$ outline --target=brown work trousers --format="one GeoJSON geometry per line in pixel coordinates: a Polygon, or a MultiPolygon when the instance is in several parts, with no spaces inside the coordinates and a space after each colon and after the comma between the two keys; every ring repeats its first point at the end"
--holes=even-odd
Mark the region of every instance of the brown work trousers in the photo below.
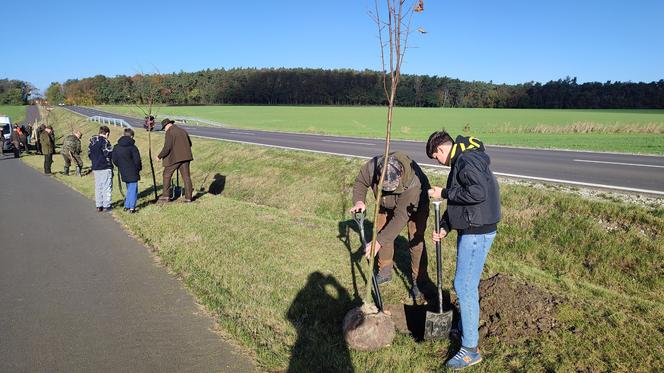
{"type": "MultiPolygon", "coordinates": [[[[407,224],[408,232],[408,244],[411,260],[411,275],[413,281],[421,282],[427,278],[427,268],[428,262],[425,241],[425,232],[430,208],[426,205],[420,207],[410,218],[407,224]]],[[[387,267],[391,268],[393,266],[394,248],[394,242],[389,242],[382,246],[378,254],[378,260],[379,270],[387,267]]],[[[379,232],[393,216],[393,210],[389,210],[381,208],[378,215],[377,222],[377,228],[379,232]]]]}
{"type": "Polygon", "coordinates": [[[176,170],[179,170],[183,180],[184,180],[185,194],[185,199],[192,200],[193,186],[190,175],[190,161],[186,161],[180,162],[165,167],[163,173],[163,190],[162,194],[161,199],[170,199],[170,190],[171,180],[173,175],[176,170]]]}

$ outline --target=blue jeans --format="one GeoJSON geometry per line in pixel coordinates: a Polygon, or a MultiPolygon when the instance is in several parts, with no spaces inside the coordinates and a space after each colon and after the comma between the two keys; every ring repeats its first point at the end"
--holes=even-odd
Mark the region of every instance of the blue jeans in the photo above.
{"type": "Polygon", "coordinates": [[[125,183],[126,185],[126,194],[124,207],[128,209],[134,209],[136,206],[137,199],[138,193],[138,182],[128,182],[130,183],[125,183]]]}
{"type": "Polygon", "coordinates": [[[479,338],[478,330],[479,324],[479,294],[478,290],[480,278],[486,258],[497,232],[483,234],[471,234],[459,235],[457,241],[457,257],[456,272],[454,282],[454,288],[457,295],[460,309],[461,319],[459,328],[462,334],[462,345],[471,348],[477,347],[479,338]]]}

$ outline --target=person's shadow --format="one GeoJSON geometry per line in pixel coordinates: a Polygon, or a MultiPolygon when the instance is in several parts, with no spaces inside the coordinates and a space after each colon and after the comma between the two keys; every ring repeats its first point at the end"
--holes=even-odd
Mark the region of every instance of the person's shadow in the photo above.
{"type": "MultiPolygon", "coordinates": [[[[347,220],[339,221],[338,226],[338,239],[343,242],[348,252],[351,266],[351,274],[353,279],[354,295],[357,299],[359,296],[357,282],[357,273],[361,276],[363,282],[366,283],[368,277],[364,272],[365,265],[363,265],[364,255],[364,247],[359,247],[355,252],[351,246],[350,234],[354,234],[359,236],[360,232],[358,225],[353,219],[347,220]]],[[[409,289],[412,285],[411,270],[411,260],[408,239],[400,235],[396,239],[394,245],[395,249],[394,256],[394,268],[397,280],[401,280],[404,286],[409,289]]],[[[370,242],[373,228],[373,223],[367,219],[364,223],[365,238],[366,242],[370,242]]],[[[376,259],[374,271],[378,266],[376,259]]]]}
{"type": "Polygon", "coordinates": [[[207,193],[214,195],[219,195],[224,191],[226,182],[226,176],[216,173],[213,180],[209,186],[207,193]]]}
{"type": "Polygon", "coordinates": [[[297,330],[297,339],[291,350],[291,355],[287,373],[301,372],[354,372],[348,348],[342,333],[342,323],[345,313],[358,303],[352,301],[346,289],[331,275],[327,275],[317,271],[310,274],[304,288],[299,291],[285,315],[297,330]]]}
{"type": "MultiPolygon", "coordinates": [[[[338,224],[338,234],[337,238],[343,243],[348,252],[353,286],[353,295],[355,300],[361,299],[358,287],[358,281],[357,276],[361,276],[362,282],[366,284],[367,278],[362,261],[364,257],[364,251],[361,247],[357,250],[355,252],[351,246],[350,234],[354,234],[359,235],[359,228],[354,220],[350,220],[340,221],[338,224]]],[[[373,223],[365,220],[364,224],[365,232],[372,230],[373,223]]]]}

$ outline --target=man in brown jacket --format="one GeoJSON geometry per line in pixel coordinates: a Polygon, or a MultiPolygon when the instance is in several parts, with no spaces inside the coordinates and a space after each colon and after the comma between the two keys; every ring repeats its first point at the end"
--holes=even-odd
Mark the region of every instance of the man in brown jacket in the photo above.
{"type": "Polygon", "coordinates": [[[157,160],[163,160],[164,171],[163,172],[163,191],[159,200],[163,202],[169,201],[170,195],[170,186],[173,173],[178,169],[183,176],[185,187],[185,198],[184,202],[192,202],[193,186],[190,175],[190,163],[193,159],[191,148],[192,144],[188,134],[185,130],[175,125],[173,120],[167,118],[162,121],[162,130],[166,130],[164,145],[162,150],[157,156],[157,160]]]}
{"type": "MultiPolygon", "coordinates": [[[[428,179],[419,166],[404,153],[396,152],[389,155],[387,163],[388,167],[384,183],[377,224],[378,229],[376,247],[378,254],[378,262],[379,272],[377,277],[378,283],[385,283],[391,280],[392,274],[394,250],[394,242],[404,227],[408,226],[408,237],[411,260],[411,267],[412,283],[411,294],[417,302],[423,297],[418,287],[423,285],[428,280],[427,271],[427,257],[424,239],[426,226],[429,213],[429,203],[428,190],[430,186],[428,179]]],[[[368,161],[361,169],[356,179],[353,191],[353,201],[354,205],[350,212],[362,211],[366,209],[365,201],[367,190],[371,186],[375,196],[384,162],[382,156],[377,156],[368,161]]],[[[365,249],[368,257],[371,243],[365,249]]]]}

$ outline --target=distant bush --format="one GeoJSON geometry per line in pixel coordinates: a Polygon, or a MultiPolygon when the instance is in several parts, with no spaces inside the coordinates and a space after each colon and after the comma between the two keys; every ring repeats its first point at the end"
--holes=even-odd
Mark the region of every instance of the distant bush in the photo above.
{"type": "Polygon", "coordinates": [[[9,105],[22,105],[28,103],[28,97],[30,94],[31,87],[29,83],[22,81],[16,80],[0,79],[0,104],[9,105]]]}

